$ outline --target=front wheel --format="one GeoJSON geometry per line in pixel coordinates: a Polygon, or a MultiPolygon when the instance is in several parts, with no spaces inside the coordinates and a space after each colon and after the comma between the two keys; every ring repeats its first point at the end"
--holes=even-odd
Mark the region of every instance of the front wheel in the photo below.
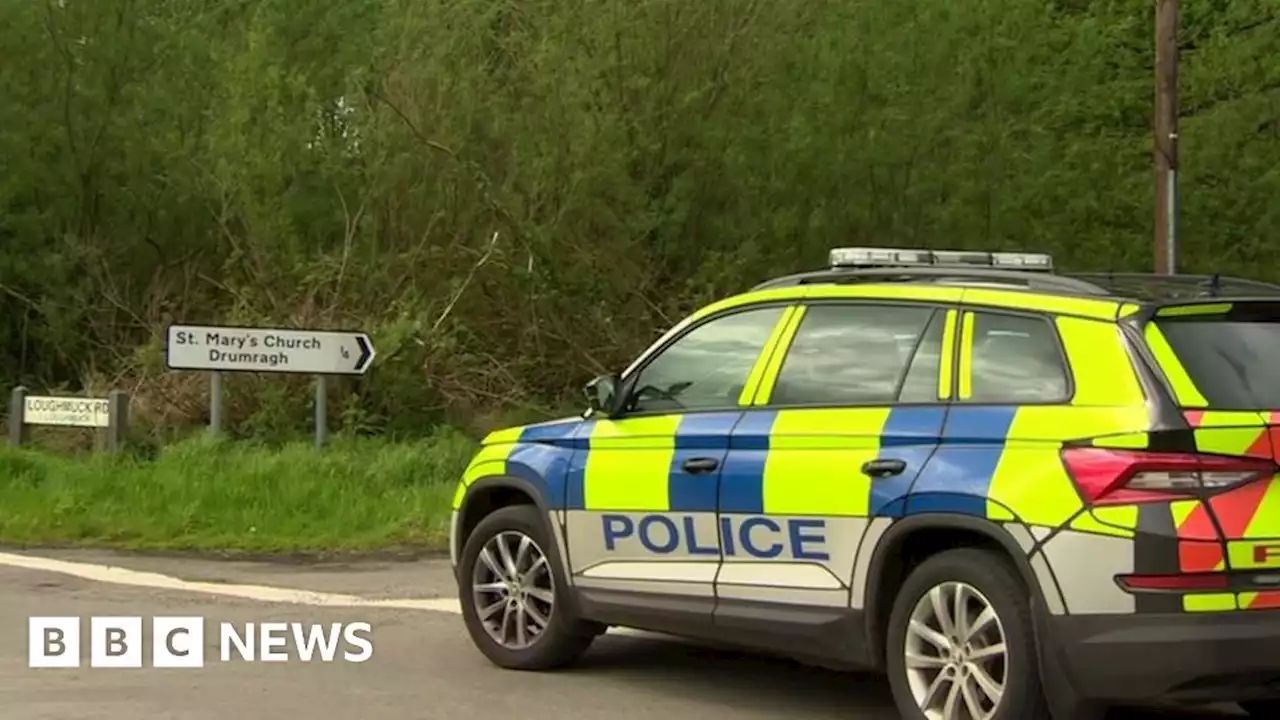
{"type": "Polygon", "coordinates": [[[575,619],[568,607],[568,587],[550,552],[553,541],[544,519],[534,506],[520,505],[500,509],[482,519],[463,546],[458,574],[460,603],[465,624],[474,644],[493,663],[503,668],[526,670],[544,670],[570,664],[583,654],[597,634],[595,626],[575,619]]]}
{"type": "Polygon", "coordinates": [[[904,720],[1021,720],[1050,717],[1040,680],[1027,587],[1003,556],[984,550],[959,548],[928,558],[910,574],[894,601],[888,632],[886,665],[895,703],[904,720]]]}

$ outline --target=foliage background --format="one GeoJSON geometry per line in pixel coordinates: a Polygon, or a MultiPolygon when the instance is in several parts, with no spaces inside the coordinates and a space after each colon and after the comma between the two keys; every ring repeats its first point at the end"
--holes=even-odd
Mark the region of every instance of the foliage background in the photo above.
{"type": "MultiPolygon", "coordinates": [[[[445,421],[472,431],[576,403],[577,387],[592,374],[618,368],[684,311],[774,275],[818,266],[831,245],[856,243],[1053,251],[1061,264],[1077,270],[1150,269],[1153,3],[1147,0],[387,0],[0,0],[0,377],[42,390],[129,389],[144,433],[159,442],[205,421],[205,378],[164,372],[160,339],[168,321],[339,327],[370,330],[381,354],[368,378],[336,384],[332,403],[348,433],[412,436],[445,421]]],[[[1280,280],[1280,3],[1275,0],[1183,0],[1183,266],[1280,280]]],[[[229,411],[239,434],[282,439],[306,429],[311,406],[305,379],[235,377],[229,384],[229,411]]]]}

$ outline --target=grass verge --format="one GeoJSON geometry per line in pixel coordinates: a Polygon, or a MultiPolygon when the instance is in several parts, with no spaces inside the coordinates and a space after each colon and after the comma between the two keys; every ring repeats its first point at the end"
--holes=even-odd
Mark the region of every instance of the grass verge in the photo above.
{"type": "Polygon", "coordinates": [[[267,553],[362,551],[407,547],[437,550],[447,547],[449,511],[455,484],[474,450],[473,442],[456,431],[443,430],[426,439],[410,443],[362,439],[337,439],[323,451],[305,444],[273,447],[203,438],[167,446],[155,459],[102,455],[69,456],[28,449],[0,448],[0,542],[21,545],[56,545],[155,550],[207,550],[267,553]]]}

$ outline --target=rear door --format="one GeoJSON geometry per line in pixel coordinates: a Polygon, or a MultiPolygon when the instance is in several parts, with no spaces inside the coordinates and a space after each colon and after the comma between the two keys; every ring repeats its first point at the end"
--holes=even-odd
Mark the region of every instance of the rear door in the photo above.
{"type": "MultiPolygon", "coordinates": [[[[1280,301],[1232,301],[1161,306],[1142,330],[1147,344],[1192,429],[1198,452],[1277,459],[1280,422],[1280,301]]],[[[1213,571],[1253,572],[1241,581],[1257,587],[1280,584],[1280,479],[1273,475],[1211,496],[1207,501],[1175,504],[1175,520],[1180,541],[1180,563],[1182,572],[1213,571]]],[[[1280,591],[1253,590],[1234,594],[1237,609],[1280,608],[1280,591]]]]}

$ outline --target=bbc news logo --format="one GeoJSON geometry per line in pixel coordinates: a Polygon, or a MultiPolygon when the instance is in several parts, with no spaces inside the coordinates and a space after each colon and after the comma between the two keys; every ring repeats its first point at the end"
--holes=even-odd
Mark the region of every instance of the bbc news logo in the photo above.
{"type": "MultiPolygon", "coordinates": [[[[225,663],[237,659],[248,662],[324,661],[365,662],[373,656],[372,629],[368,622],[317,624],[273,622],[239,624],[223,622],[217,625],[219,660],[225,663]]],[[[29,668],[77,668],[81,666],[83,645],[88,645],[89,667],[112,668],[142,668],[147,642],[142,617],[89,617],[87,641],[82,642],[82,617],[29,617],[29,668]]],[[[206,662],[205,618],[186,616],[151,618],[149,637],[151,668],[203,668],[206,662]]]]}

